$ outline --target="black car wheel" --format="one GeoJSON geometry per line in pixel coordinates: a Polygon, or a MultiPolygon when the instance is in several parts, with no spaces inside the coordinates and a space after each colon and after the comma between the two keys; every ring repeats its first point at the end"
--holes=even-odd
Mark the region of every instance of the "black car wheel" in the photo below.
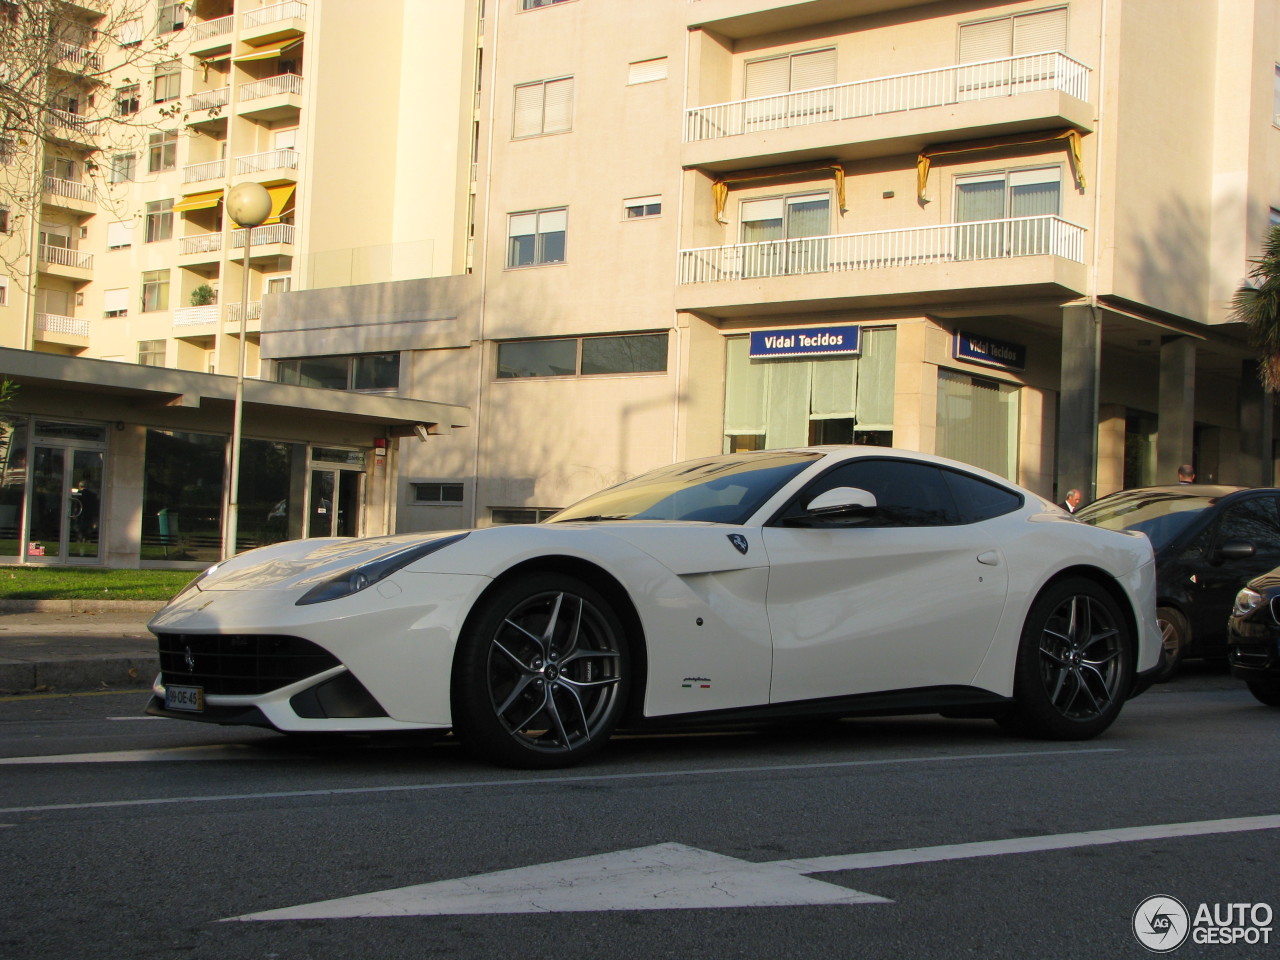
{"type": "Polygon", "coordinates": [[[540,574],[514,581],[485,600],[485,611],[471,622],[460,639],[455,660],[452,693],[454,731],[470,751],[487,760],[507,766],[544,769],[572,765],[604,747],[626,704],[630,681],[630,659],[625,629],[605,599],[589,585],[569,576],[540,574]]]}
{"type": "Polygon", "coordinates": [[[1248,680],[1247,685],[1250,691],[1257,700],[1263,704],[1275,707],[1280,707],[1280,679],[1248,680]]]}
{"type": "Polygon", "coordinates": [[[1186,617],[1177,609],[1170,607],[1158,607],[1157,612],[1157,624],[1160,628],[1165,657],[1164,665],[1155,678],[1155,682],[1165,682],[1172,678],[1180,667],[1190,640],[1190,628],[1186,617]]]}
{"type": "Polygon", "coordinates": [[[1099,586],[1086,579],[1070,579],[1050,586],[1034,601],[1025,623],[1015,666],[1014,707],[997,721],[1017,733],[1046,739],[1071,740],[1087,739],[1098,735],[1114,721],[1128,692],[1132,676],[1133,652],[1129,629],[1114,600],[1099,586]]]}

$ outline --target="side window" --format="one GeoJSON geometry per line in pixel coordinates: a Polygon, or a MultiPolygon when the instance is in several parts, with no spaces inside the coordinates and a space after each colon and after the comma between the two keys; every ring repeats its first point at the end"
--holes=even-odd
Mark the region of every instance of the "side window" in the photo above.
{"type": "Polygon", "coordinates": [[[1271,497],[1262,496],[1252,498],[1231,506],[1226,510],[1219,523],[1216,541],[1219,545],[1230,539],[1242,539],[1254,543],[1260,552],[1273,552],[1280,548],[1280,516],[1277,512],[1275,500],[1271,497]]]}
{"type": "MultiPolygon", "coordinates": [[[[819,494],[837,487],[853,487],[867,490],[877,497],[877,509],[870,517],[857,523],[857,527],[908,527],[953,525],[960,522],[960,515],[953,496],[939,468],[926,464],[879,458],[857,460],[838,467],[809,484],[787,507],[779,517],[780,522],[803,515],[807,504],[819,494]]],[[[830,525],[839,525],[841,521],[833,520],[830,525]]]]}
{"type": "Polygon", "coordinates": [[[970,475],[950,470],[943,470],[942,474],[959,507],[962,523],[978,522],[1009,513],[1021,507],[1024,497],[1008,489],[970,475]]]}

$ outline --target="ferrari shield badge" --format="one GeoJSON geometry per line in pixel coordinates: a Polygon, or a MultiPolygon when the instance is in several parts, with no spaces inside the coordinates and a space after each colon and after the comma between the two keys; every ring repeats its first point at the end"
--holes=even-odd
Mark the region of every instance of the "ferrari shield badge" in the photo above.
{"type": "Polygon", "coordinates": [[[729,534],[727,537],[734,547],[743,555],[747,554],[749,547],[747,539],[744,535],[738,534],[729,534]]]}

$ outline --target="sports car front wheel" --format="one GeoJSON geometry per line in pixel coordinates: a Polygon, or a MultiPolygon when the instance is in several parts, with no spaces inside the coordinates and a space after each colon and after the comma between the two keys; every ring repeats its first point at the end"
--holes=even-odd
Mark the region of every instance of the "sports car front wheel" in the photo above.
{"type": "Polygon", "coordinates": [[[527,768],[552,768],[574,764],[602,748],[614,729],[627,700],[630,683],[630,659],[625,629],[608,603],[594,588],[576,578],[555,574],[538,574],[512,581],[484,600],[485,611],[469,623],[458,643],[451,695],[454,731],[473,754],[497,764],[527,768]]]}
{"type": "Polygon", "coordinates": [[[1034,601],[1024,626],[1015,669],[1014,708],[999,720],[1003,726],[1022,734],[1046,739],[1069,740],[1087,739],[1102,733],[1117,717],[1131,684],[1133,654],[1129,628],[1114,600],[1106,591],[1088,579],[1070,579],[1050,586],[1034,601]]]}

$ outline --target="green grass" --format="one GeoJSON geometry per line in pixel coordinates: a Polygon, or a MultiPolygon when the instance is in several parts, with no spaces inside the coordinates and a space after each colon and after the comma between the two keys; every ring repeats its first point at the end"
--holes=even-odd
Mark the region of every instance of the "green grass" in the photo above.
{"type": "Polygon", "coordinates": [[[20,599],[125,600],[167,601],[199,573],[189,571],[42,566],[0,567],[0,600],[20,599]]]}

